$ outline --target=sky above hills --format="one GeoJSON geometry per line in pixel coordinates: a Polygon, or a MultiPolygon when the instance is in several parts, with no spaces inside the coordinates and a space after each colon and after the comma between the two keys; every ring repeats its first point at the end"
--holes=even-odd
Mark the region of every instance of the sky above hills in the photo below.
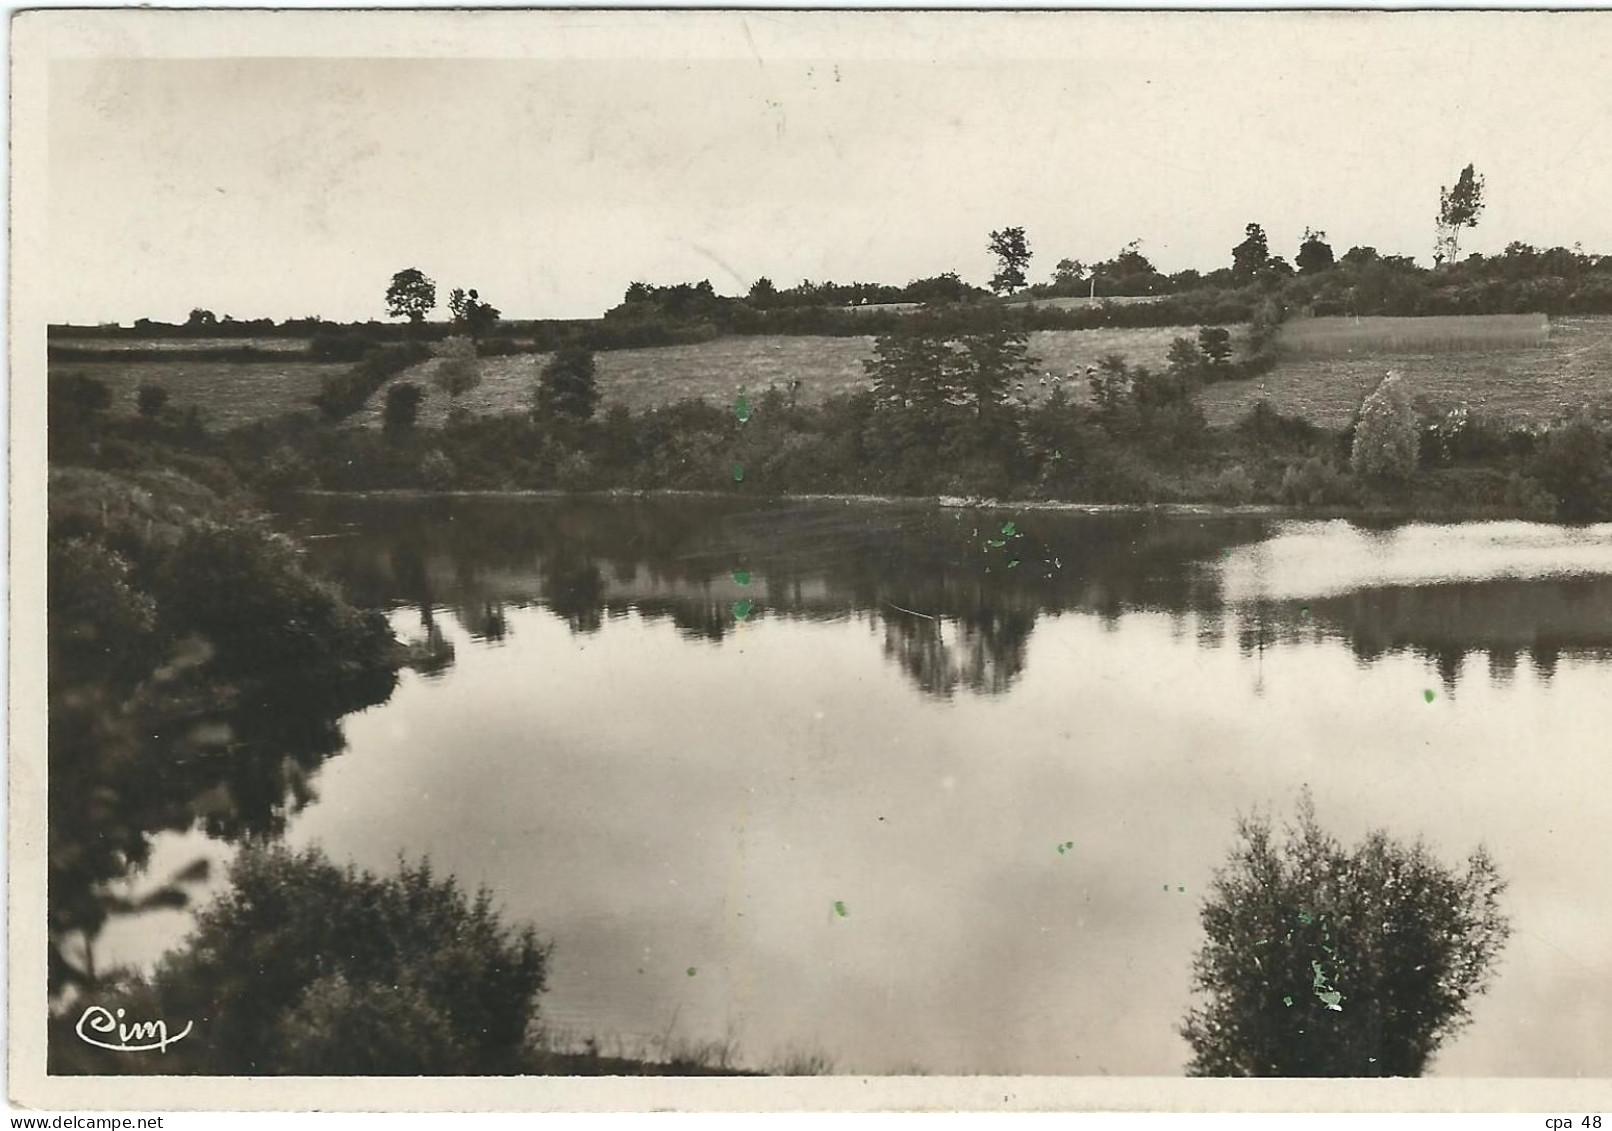
{"type": "Polygon", "coordinates": [[[1274,251],[1292,259],[1306,225],[1325,230],[1338,253],[1358,243],[1430,262],[1438,192],[1470,160],[1486,178],[1488,208],[1463,250],[1497,251],[1513,240],[1612,252],[1612,14],[1287,14],[793,15],[585,13],[483,24],[451,44],[480,58],[403,57],[446,53],[429,36],[370,52],[350,37],[307,38],[318,57],[56,59],[48,77],[51,321],[181,320],[193,305],[240,317],[317,315],[340,320],[384,317],[383,291],[394,270],[415,265],[447,288],[476,287],[509,317],[592,317],[614,304],[630,281],[711,280],[720,293],[742,293],[755,278],[897,282],[950,270],[982,285],[992,272],[986,233],[1009,224],[1027,227],[1038,280],[1061,258],[1106,259],[1134,238],[1163,271],[1224,267],[1249,220],[1265,225],[1274,251]]]}

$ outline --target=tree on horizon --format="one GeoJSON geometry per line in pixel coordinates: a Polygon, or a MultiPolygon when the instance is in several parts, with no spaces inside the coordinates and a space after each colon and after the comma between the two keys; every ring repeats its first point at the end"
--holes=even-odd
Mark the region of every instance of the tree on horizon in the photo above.
{"type": "Polygon", "coordinates": [[[495,307],[481,299],[476,289],[455,288],[450,292],[449,307],[455,326],[469,335],[471,339],[478,340],[497,326],[502,313],[495,307]]]}
{"type": "Polygon", "coordinates": [[[998,258],[999,266],[989,283],[992,291],[999,294],[1011,294],[1027,285],[1026,270],[1032,255],[1024,230],[1020,225],[990,232],[988,250],[998,258]]]}
{"type": "Polygon", "coordinates": [[[1439,209],[1436,220],[1435,264],[1454,263],[1458,260],[1460,230],[1464,227],[1475,227],[1484,207],[1484,178],[1475,172],[1474,164],[1469,163],[1462,170],[1453,189],[1441,186],[1439,209]]]}
{"type": "Polygon", "coordinates": [[[1233,248],[1233,274],[1240,281],[1251,281],[1271,260],[1267,236],[1261,224],[1251,222],[1245,226],[1245,239],[1233,248]]]}
{"type": "Polygon", "coordinates": [[[1295,264],[1301,274],[1310,274],[1327,270],[1334,266],[1335,260],[1333,249],[1326,241],[1327,236],[1325,231],[1315,230],[1306,227],[1303,239],[1295,258],[1295,264]]]}
{"type": "Polygon", "coordinates": [[[417,268],[408,268],[395,273],[385,295],[389,317],[407,317],[412,324],[418,325],[436,305],[436,284],[417,268]]]}

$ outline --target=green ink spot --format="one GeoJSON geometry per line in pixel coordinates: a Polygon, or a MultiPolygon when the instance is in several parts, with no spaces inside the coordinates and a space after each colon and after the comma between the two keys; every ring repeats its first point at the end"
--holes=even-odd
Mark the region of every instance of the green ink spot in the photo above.
{"type": "Polygon", "coordinates": [[[848,910],[844,902],[840,901],[834,901],[833,908],[836,914],[840,917],[848,917],[848,910]]]}
{"type": "Polygon", "coordinates": [[[1003,548],[1006,544],[1005,540],[996,539],[989,539],[986,544],[993,548],[1003,548]]]}
{"type": "Polygon", "coordinates": [[[1314,922],[1314,916],[1306,910],[1301,910],[1298,914],[1298,919],[1301,924],[1308,925],[1314,922]]]}
{"type": "Polygon", "coordinates": [[[1313,988],[1318,998],[1330,1009],[1341,1012],[1342,993],[1330,988],[1326,977],[1319,962],[1312,960],[1312,969],[1314,973],[1313,988]]]}
{"type": "Polygon", "coordinates": [[[1020,561],[1016,559],[1009,561],[1008,566],[1009,568],[1013,568],[1017,567],[1020,563],[1020,561]]]}
{"type": "Polygon", "coordinates": [[[1285,1006],[1290,1007],[1293,1005],[1293,1001],[1292,996],[1284,995],[1282,1000],[1283,1000],[1285,1006]]]}
{"type": "Polygon", "coordinates": [[[744,394],[741,390],[736,400],[734,407],[735,414],[738,420],[742,423],[747,422],[751,415],[751,408],[744,394]]]}
{"type": "Polygon", "coordinates": [[[743,620],[747,618],[753,610],[754,606],[752,601],[748,599],[741,599],[734,602],[732,606],[733,615],[739,620],[743,620]]]}
{"type": "Polygon", "coordinates": [[[1060,855],[1073,851],[1075,845],[1073,841],[1060,843],[1057,847],[1057,850],[1060,855]]]}
{"type": "Polygon", "coordinates": [[[1010,521],[1001,526],[1001,533],[1005,536],[1011,536],[1015,534],[1016,527],[1014,522],[1010,521]]]}
{"type": "Polygon", "coordinates": [[[1180,893],[1184,893],[1185,889],[1183,884],[1182,886],[1178,886],[1177,891],[1180,893]]]}
{"type": "Polygon", "coordinates": [[[1163,886],[1163,891],[1168,892],[1169,890],[1169,884],[1165,883],[1163,886]]]}
{"type": "Polygon", "coordinates": [[[1426,689],[1423,694],[1425,701],[1430,704],[1436,699],[1436,693],[1430,689],[1426,689]]]}
{"type": "Polygon", "coordinates": [[[686,972],[687,976],[692,977],[696,976],[698,970],[694,966],[688,967],[686,972]]]}
{"type": "Polygon", "coordinates": [[[1061,460],[1063,458],[1062,455],[1061,450],[1055,450],[1053,454],[1053,459],[1057,460],[1061,460]]]}
{"type": "Polygon", "coordinates": [[[751,573],[746,570],[736,569],[732,571],[732,576],[735,582],[740,585],[749,585],[751,581],[751,573]]]}
{"type": "Polygon", "coordinates": [[[744,475],[744,469],[741,463],[734,463],[732,470],[732,477],[735,482],[739,482],[743,481],[744,475]]]}

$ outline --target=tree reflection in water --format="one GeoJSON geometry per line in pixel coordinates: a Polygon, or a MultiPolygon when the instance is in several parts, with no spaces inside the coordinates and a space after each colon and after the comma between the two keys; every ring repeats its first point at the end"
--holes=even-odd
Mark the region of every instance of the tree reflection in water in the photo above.
{"type": "Polygon", "coordinates": [[[1035,621],[1032,615],[1011,613],[989,618],[963,617],[951,622],[894,608],[883,617],[885,652],[925,692],[942,697],[950,697],[959,687],[978,693],[998,694],[1006,690],[1024,668],[1026,645],[1035,621]]]}
{"type": "Polygon", "coordinates": [[[640,499],[619,501],[486,498],[391,500],[309,499],[288,519],[299,529],[349,533],[313,543],[321,567],[366,602],[392,607],[431,604],[451,610],[473,638],[496,642],[504,606],[543,605],[578,633],[598,632],[607,613],[668,621],[688,638],[721,643],[734,629],[734,601],[754,600],[754,616],[819,621],[870,615],[881,625],[884,654],[927,695],[998,694],[1012,687],[1025,668],[1029,638],[1040,615],[1078,612],[1115,627],[1127,615],[1157,612],[1184,619],[1179,634],[1212,649],[1229,639],[1255,660],[1274,647],[1324,637],[1343,639],[1363,662],[1407,650],[1426,659],[1434,677],[1452,694],[1474,652],[1487,652],[1493,678],[1506,679],[1521,654],[1547,680],[1562,654],[1612,655],[1612,578],[1459,581],[1361,588],[1335,597],[1225,601],[1218,566],[1227,553],[1270,537],[1276,524],[1266,518],[1050,512],[967,511],[918,506],[773,503],[717,498],[640,499]],[[741,564],[752,581],[740,587],[731,575],[741,564]]]}

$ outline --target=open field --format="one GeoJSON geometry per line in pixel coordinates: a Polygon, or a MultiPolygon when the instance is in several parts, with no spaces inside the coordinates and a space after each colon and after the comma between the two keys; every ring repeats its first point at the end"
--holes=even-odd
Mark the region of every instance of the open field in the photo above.
{"type": "MultiPolygon", "coordinates": [[[[596,353],[595,364],[604,405],[623,404],[636,411],[693,397],[726,404],[742,386],[752,397],[772,385],[787,389],[792,378],[802,382],[797,396],[804,403],[816,403],[838,393],[868,387],[861,362],[872,356],[872,337],[757,336],[725,338],[702,344],[596,353]]],[[[1129,362],[1162,369],[1170,342],[1177,336],[1196,337],[1195,328],[1168,327],[1153,329],[1108,329],[1077,331],[1040,331],[1031,334],[1030,351],[1048,374],[1076,375],[1075,393],[1085,396],[1084,369],[1110,353],[1122,353],[1129,362]]],[[[532,391],[547,354],[482,358],[482,384],[461,398],[462,405],[476,415],[522,411],[530,406],[532,391]]],[[[447,417],[449,399],[430,382],[436,363],[431,360],[400,375],[393,381],[413,381],[428,389],[420,410],[421,425],[437,426],[447,417]]],[[[385,395],[384,385],[354,422],[379,427],[385,395]]],[[[1032,381],[1025,392],[1032,403],[1051,388],[1032,381]]]]}
{"type": "MultiPolygon", "coordinates": [[[[1462,403],[1512,422],[1546,422],[1584,403],[1612,401],[1612,317],[1563,318],[1551,324],[1547,343],[1536,348],[1442,351],[1432,348],[1366,355],[1304,356],[1290,350],[1274,370],[1257,379],[1210,386],[1201,397],[1211,423],[1230,424],[1263,398],[1279,409],[1331,427],[1345,426],[1362,398],[1390,367],[1404,372],[1414,394],[1443,409],[1462,403]]],[[[872,355],[872,338],[771,336],[726,338],[702,344],[597,353],[596,360],[604,401],[638,410],[692,396],[727,404],[741,385],[752,395],[800,379],[799,398],[808,403],[866,385],[861,362],[872,355]]],[[[134,412],[134,391],[147,380],[166,385],[177,408],[197,403],[220,429],[309,407],[323,375],[345,372],[348,366],[289,361],[284,364],[209,362],[51,363],[51,375],[84,371],[112,385],[116,412],[134,412]]],[[[1129,362],[1162,369],[1171,339],[1196,336],[1192,327],[1037,332],[1031,336],[1031,351],[1049,374],[1075,375],[1073,393],[1085,396],[1084,369],[1110,352],[1124,355],[1129,362]]],[[[519,355],[482,359],[483,384],[462,399],[475,414],[526,410],[545,355],[519,355]]],[[[448,411],[447,398],[430,383],[435,362],[427,362],[394,379],[419,381],[428,391],[420,412],[423,425],[439,425],[448,411]]],[[[352,421],[360,426],[379,426],[384,387],[352,421]]],[[[1051,389],[1033,381],[1026,390],[1032,403],[1051,389]]]]}
{"type": "Polygon", "coordinates": [[[106,353],[142,350],[188,351],[210,349],[241,349],[246,347],[267,352],[306,353],[310,339],[298,337],[168,337],[134,338],[110,337],[80,338],[52,338],[48,341],[52,347],[92,350],[106,353]]]}
{"type": "Polygon", "coordinates": [[[861,313],[913,313],[923,309],[923,304],[915,302],[893,302],[891,303],[880,303],[856,304],[832,307],[833,311],[856,314],[861,313]]]}
{"type": "Polygon", "coordinates": [[[1547,346],[1550,336],[1550,320],[1543,314],[1401,317],[1329,317],[1292,320],[1283,326],[1279,344],[1284,353],[1296,356],[1350,356],[1485,351],[1534,348],[1547,346]]]}
{"type": "Polygon", "coordinates": [[[1391,369],[1403,373],[1412,395],[1442,410],[1463,404],[1510,424],[1546,423],[1586,403],[1612,403],[1612,317],[1561,318],[1551,323],[1549,341],[1541,347],[1441,352],[1425,347],[1416,352],[1333,357],[1284,356],[1276,368],[1259,379],[1215,385],[1205,390],[1201,400],[1211,424],[1233,422],[1263,398],[1280,412],[1299,415],[1328,427],[1346,427],[1363,397],[1391,369]]]}
{"type": "MultiPolygon", "coordinates": [[[[595,353],[596,371],[604,405],[623,404],[636,411],[698,396],[718,403],[730,401],[741,386],[754,393],[774,384],[786,388],[792,378],[801,380],[801,399],[815,401],[864,384],[860,361],[871,354],[871,337],[731,337],[700,344],[595,353]]],[[[482,384],[462,396],[459,403],[474,414],[498,414],[529,410],[538,375],[550,354],[524,354],[480,359],[482,384]]],[[[353,423],[379,427],[387,389],[396,382],[413,381],[427,391],[418,415],[421,426],[439,426],[446,417],[450,399],[432,383],[437,362],[432,359],[399,375],[373,395],[353,423]]]]}
{"type": "Polygon", "coordinates": [[[112,389],[114,412],[130,414],[136,412],[136,390],[149,381],[169,390],[171,407],[181,410],[193,405],[201,408],[211,428],[222,430],[289,412],[314,410],[310,402],[325,375],[345,372],[351,365],[294,361],[283,364],[184,361],[180,362],[133,362],[122,364],[67,362],[51,363],[48,371],[51,378],[79,372],[106,383],[112,389]]]}
{"type": "Polygon", "coordinates": [[[1035,306],[1060,309],[1082,309],[1098,307],[1105,303],[1124,305],[1155,302],[1164,297],[1151,295],[1139,296],[1106,296],[1100,294],[1094,297],[1086,296],[1025,297],[1001,300],[1003,306],[1035,306]]]}

